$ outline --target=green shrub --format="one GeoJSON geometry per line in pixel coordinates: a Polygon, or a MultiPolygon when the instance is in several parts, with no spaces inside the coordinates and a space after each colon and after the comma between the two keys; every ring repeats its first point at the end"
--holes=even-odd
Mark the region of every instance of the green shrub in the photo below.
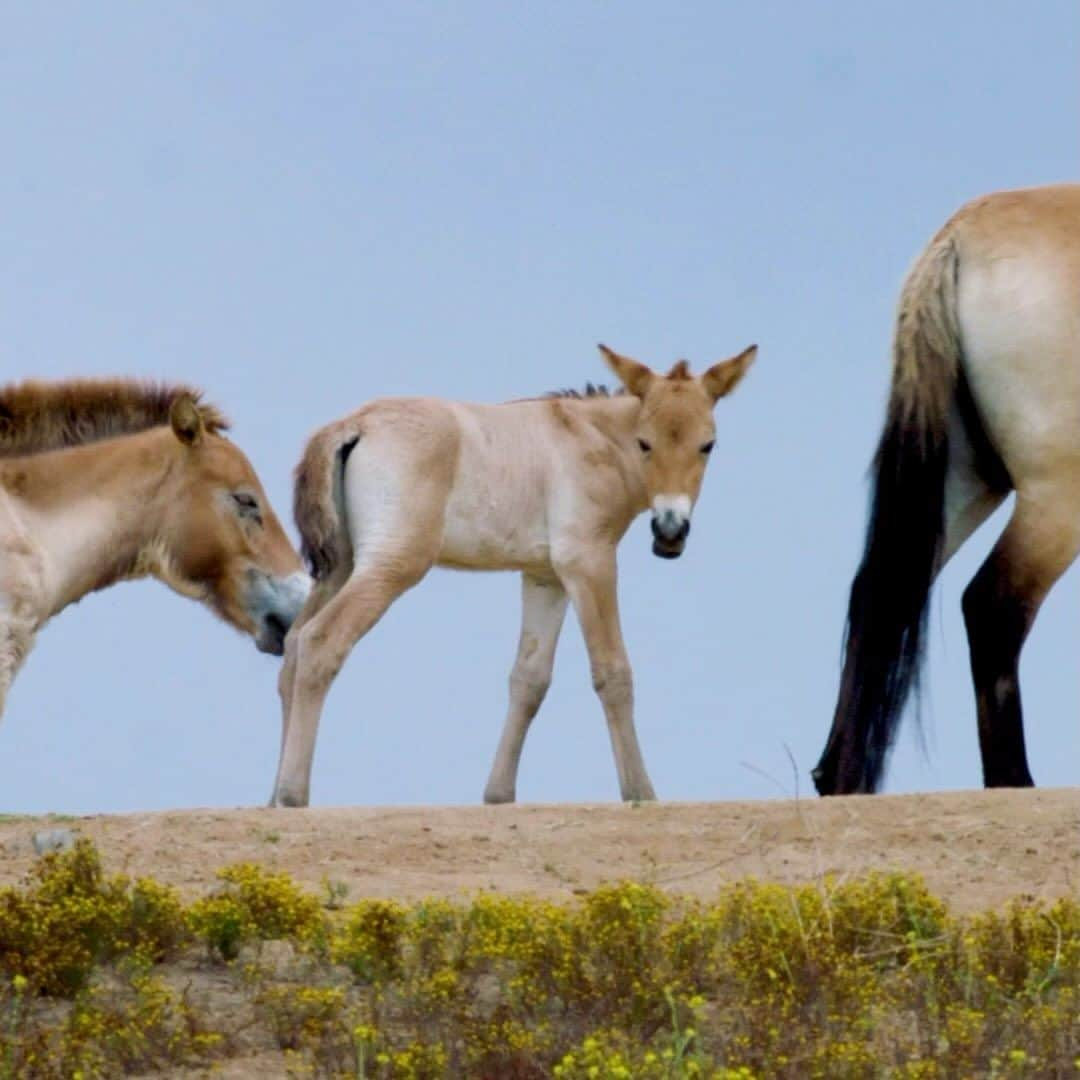
{"type": "Polygon", "coordinates": [[[218,891],[185,907],[175,892],[154,882],[105,876],[94,848],[82,841],[70,853],[42,858],[23,887],[0,890],[0,1080],[110,1077],[211,1061],[252,1036],[278,1048],[292,1074],[416,1080],[463,1076],[520,1080],[544,1077],[652,1080],[881,1077],[934,1080],[957,1076],[1062,1077],[1080,1073],[1080,902],[1016,902],[997,911],[958,919],[912,875],[884,874],[792,887],[743,880],[709,901],[681,899],[630,881],[603,887],[572,904],[486,894],[467,902],[365,900],[329,913],[287,877],[247,864],[224,869],[218,891]],[[272,939],[289,942],[287,972],[259,952],[253,965],[208,965],[195,944],[233,961],[245,943],[272,939]],[[161,976],[181,970],[185,980],[210,980],[214,993],[201,1004],[161,976]]]}
{"type": "Polygon", "coordinates": [[[309,948],[319,946],[326,938],[326,924],[318,899],[302,890],[285,874],[272,874],[253,864],[237,864],[219,871],[218,876],[224,884],[220,892],[196,902],[188,911],[188,922],[193,932],[208,945],[212,953],[226,961],[235,959],[244,943],[254,940],[291,939],[309,948]]]}

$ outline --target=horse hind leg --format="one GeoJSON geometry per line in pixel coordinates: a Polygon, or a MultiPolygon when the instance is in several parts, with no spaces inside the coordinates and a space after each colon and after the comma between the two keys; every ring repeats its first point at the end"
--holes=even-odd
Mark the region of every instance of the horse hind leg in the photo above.
{"type": "MultiPolygon", "coordinates": [[[[1007,474],[995,462],[992,451],[976,446],[968,434],[969,428],[958,409],[950,416],[950,458],[945,480],[941,547],[934,576],[934,581],[956,552],[1004,501],[1009,491],[1007,474]]],[[[852,773],[862,773],[861,753],[856,736],[842,705],[837,708],[826,746],[812,776],[820,792],[832,794],[837,788],[837,781],[855,761],[852,773]]],[[[862,793],[866,790],[864,784],[846,790],[862,793]]],[[[841,703],[847,698],[842,688],[841,703]]]]}
{"type": "MultiPolygon", "coordinates": [[[[1012,486],[1004,466],[988,442],[978,419],[966,420],[958,407],[950,417],[950,458],[946,476],[944,498],[944,532],[937,570],[939,574],[957,551],[1003,502],[1012,486]]],[[[974,409],[972,403],[965,408],[974,409]]]]}
{"type": "Polygon", "coordinates": [[[406,569],[398,559],[384,563],[371,563],[358,570],[332,599],[300,629],[295,642],[288,720],[284,728],[281,757],[272,806],[307,806],[309,799],[311,770],[319,721],[329,689],[353,647],[378,621],[396,599],[424,576],[432,563],[427,559],[421,567],[406,569]]]}
{"type": "MultiPolygon", "coordinates": [[[[317,582],[303,608],[290,629],[285,641],[284,654],[278,680],[278,689],[282,713],[282,726],[279,757],[283,754],[288,732],[295,681],[299,635],[303,627],[326,606],[347,580],[352,568],[351,563],[344,572],[317,582]]],[[[278,783],[275,783],[275,791],[272,795],[270,805],[276,805],[278,783]]]]}
{"type": "Polygon", "coordinates": [[[484,801],[489,804],[514,802],[516,795],[516,779],[523,745],[530,725],[541,705],[550,684],[556,647],[568,604],[567,594],[560,583],[553,579],[536,579],[524,573],[522,577],[522,624],[517,654],[510,678],[510,703],[502,734],[484,794],[484,801]]]}
{"type": "Polygon", "coordinates": [[[985,787],[1034,786],[1026,756],[1018,669],[1021,650],[1041,605],[1051,588],[1074,560],[1080,548],[1080,477],[1069,483],[1046,486],[1036,494],[1019,491],[1011,519],[995,547],[964,593],[963,606],[977,706],[979,739],[985,787]]]}

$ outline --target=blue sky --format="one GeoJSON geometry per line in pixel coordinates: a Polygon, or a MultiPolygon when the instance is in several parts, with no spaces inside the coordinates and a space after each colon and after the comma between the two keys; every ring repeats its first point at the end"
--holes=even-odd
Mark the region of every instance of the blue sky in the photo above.
{"type": "MultiPolygon", "coordinates": [[[[867,466],[882,418],[894,303],[904,270],[957,205],[985,191],[1077,177],[1080,12],[1073,3],[672,3],[118,3],[8,5],[1,34],[0,347],[4,378],[126,373],[194,380],[226,409],[283,519],[289,515],[291,469],[310,430],[375,396],[413,392],[495,402],[603,377],[597,340],[659,366],[686,355],[697,368],[758,341],[759,363],[718,411],[718,440],[686,556],[671,564],[650,555],[647,520],[636,522],[620,550],[623,622],[636,677],[638,729],[657,792],[664,799],[768,798],[795,792],[805,791],[832,717],[846,594],[862,538],[867,466]]],[[[10,696],[0,732],[4,811],[91,811],[263,803],[270,793],[278,746],[277,664],[195,605],[144,582],[90,596],[46,628],[10,696]]],[[[518,622],[516,577],[438,572],[403,599],[352,655],[327,704],[314,768],[313,804],[478,803],[501,726],[518,622]]],[[[894,758],[888,789],[902,791],[978,786],[980,769],[959,596],[1003,523],[999,513],[946,570],[931,617],[927,761],[908,732],[894,758]]],[[[525,749],[518,797],[535,802],[616,798],[611,752],[576,623],[566,624],[551,691],[525,749]]],[[[1080,579],[1075,568],[1052,593],[1029,642],[1022,669],[1032,770],[1041,785],[1076,783],[1080,685],[1076,675],[1080,579]]]]}

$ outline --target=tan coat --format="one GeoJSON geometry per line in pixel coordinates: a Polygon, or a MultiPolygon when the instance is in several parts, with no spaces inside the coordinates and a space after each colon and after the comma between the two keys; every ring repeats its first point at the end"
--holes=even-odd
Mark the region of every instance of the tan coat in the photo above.
{"type": "Polygon", "coordinates": [[[281,679],[283,714],[282,756],[272,802],[276,805],[307,805],[316,731],[325,695],[350,650],[403,591],[420,581],[432,566],[522,572],[523,613],[518,655],[510,680],[510,708],[484,798],[490,802],[513,801],[523,740],[549,684],[557,639],[569,601],[575,607],[588,647],[594,685],[600,697],[611,735],[622,797],[635,800],[654,797],[634,731],[631,672],[618,619],[615,549],[635,516],[651,508],[655,554],[672,559],[682,552],[714,435],[713,405],[740,380],[756,354],[752,348],[694,378],[682,361],[665,376],[604,348],[605,356],[628,392],[614,396],[596,392],[490,406],[423,398],[378,400],[314,434],[297,471],[295,506],[303,547],[319,580],[288,641],[281,679]]]}
{"type": "Polygon", "coordinates": [[[75,380],[64,383],[27,383],[0,389],[0,714],[9,687],[36,634],[50,618],[88,593],[127,579],[154,576],[183,595],[197,599],[239,630],[252,635],[262,650],[280,654],[285,636],[311,586],[245,455],[221,433],[228,424],[214,406],[198,403],[198,393],[183,387],[160,387],[123,380],[75,380]]]}

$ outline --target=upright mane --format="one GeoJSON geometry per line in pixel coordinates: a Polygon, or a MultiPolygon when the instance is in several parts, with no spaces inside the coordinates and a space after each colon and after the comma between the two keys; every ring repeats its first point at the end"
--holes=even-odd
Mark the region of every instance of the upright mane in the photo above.
{"type": "MultiPolygon", "coordinates": [[[[621,386],[612,391],[605,385],[587,382],[583,390],[579,390],[572,388],[552,391],[542,396],[546,399],[560,399],[583,400],[624,396],[627,392],[625,388],[621,386]]],[[[676,362],[666,375],[667,379],[684,380],[690,380],[694,377],[690,374],[689,363],[684,359],[676,362]]]]}
{"type": "Polygon", "coordinates": [[[170,409],[177,398],[187,395],[194,400],[208,431],[215,434],[228,428],[229,422],[216,406],[201,402],[202,392],[189,386],[119,378],[115,379],[74,379],[54,381],[29,380],[0,387],[0,457],[26,456],[140,432],[169,423],[170,409]]]}
{"type": "Polygon", "coordinates": [[[584,400],[596,398],[607,398],[624,395],[626,392],[624,388],[620,387],[613,391],[604,385],[595,385],[588,381],[582,390],[571,388],[552,391],[544,395],[544,399],[561,399],[584,400]]]}

